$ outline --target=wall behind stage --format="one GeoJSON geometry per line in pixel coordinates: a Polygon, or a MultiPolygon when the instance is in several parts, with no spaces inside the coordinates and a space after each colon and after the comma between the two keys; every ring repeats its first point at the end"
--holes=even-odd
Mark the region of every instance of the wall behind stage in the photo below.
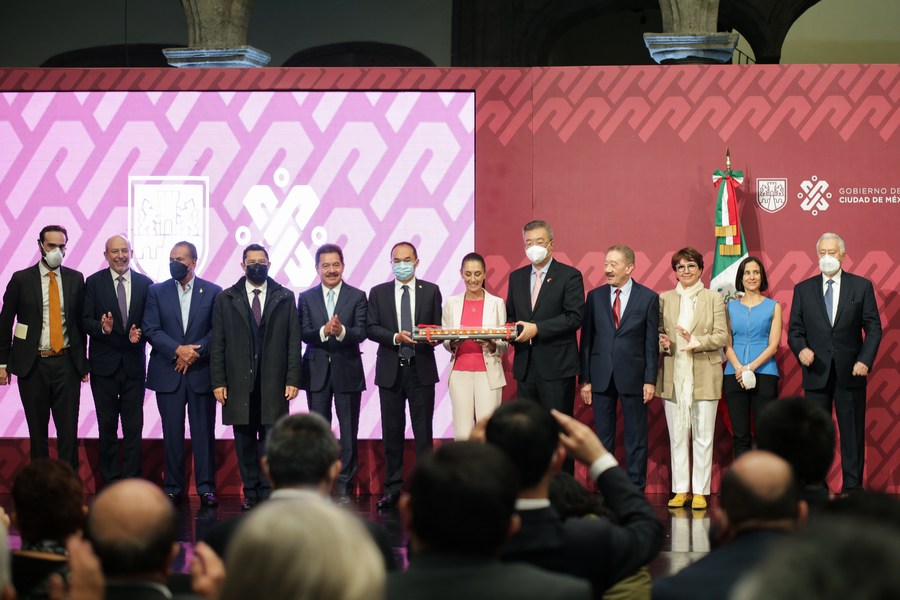
{"type": "MultiPolygon", "coordinates": [[[[504,295],[508,273],[524,263],[520,226],[532,218],[546,219],[554,226],[556,257],[582,269],[588,289],[603,283],[602,260],[607,245],[626,243],[637,249],[636,280],[660,292],[675,286],[668,262],[672,252],[685,245],[697,246],[712,263],[714,200],[711,171],[724,167],[724,148],[731,147],[734,168],[744,170],[745,180],[739,192],[741,218],[751,253],[761,255],[768,269],[772,295],[789,311],[793,284],[816,273],[814,242],[824,230],[844,235],[848,247],[847,270],[873,279],[886,333],[868,387],[866,484],[873,488],[900,493],[900,476],[893,458],[900,443],[893,397],[900,381],[897,325],[900,281],[895,261],[900,245],[894,232],[900,207],[900,178],[891,170],[900,154],[900,69],[897,65],[602,67],[535,69],[275,69],[220,71],[129,70],[62,71],[0,70],[0,91],[77,90],[391,90],[474,90],[476,94],[475,247],[489,259],[488,288],[504,295]]],[[[668,442],[659,399],[651,407],[649,492],[667,492],[669,487],[668,442]]],[[[368,446],[361,467],[361,489],[378,491],[381,476],[380,445],[368,446]]],[[[782,395],[800,392],[800,373],[784,342],[779,357],[782,395]]],[[[730,441],[721,420],[717,428],[715,478],[730,461],[730,441]]],[[[840,488],[840,470],[832,468],[831,487],[840,488]]],[[[590,423],[590,412],[579,409],[580,417],[590,423]]],[[[515,389],[508,385],[505,397],[512,397],[515,389]]]]}

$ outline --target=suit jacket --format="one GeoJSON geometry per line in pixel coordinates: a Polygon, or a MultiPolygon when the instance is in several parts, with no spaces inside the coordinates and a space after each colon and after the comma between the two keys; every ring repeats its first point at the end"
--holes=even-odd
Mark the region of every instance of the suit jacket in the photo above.
{"type": "Polygon", "coordinates": [[[129,332],[133,324],[141,329],[148,291],[153,282],[149,277],[131,270],[131,291],[127,317],[127,322],[123,323],[119,309],[116,287],[109,268],[104,268],[86,279],[84,305],[82,315],[82,330],[90,336],[89,355],[92,374],[103,376],[113,376],[121,367],[129,378],[143,380],[146,373],[146,336],[143,335],[138,343],[134,344],[129,341],[129,332]],[[108,334],[103,334],[100,318],[108,312],[113,314],[113,330],[108,334]]]}
{"type": "Polygon", "coordinates": [[[761,560],[766,557],[777,544],[787,537],[787,533],[782,531],[757,529],[747,531],[739,535],[729,544],[715,548],[707,555],[686,567],[674,575],[655,580],[653,586],[653,600],[717,600],[729,598],[734,587],[744,575],[754,570],[761,560]]]}
{"type": "MultiPolygon", "coordinates": [[[[723,372],[721,350],[727,342],[727,326],[723,296],[716,292],[705,288],[698,293],[693,321],[688,329],[691,335],[699,341],[700,345],[693,349],[693,378],[694,400],[720,400],[722,392],[723,372]]],[[[681,298],[674,289],[660,294],[660,309],[659,332],[664,333],[673,341],[678,335],[676,329],[680,308],[681,298]]],[[[657,396],[671,400],[674,394],[674,340],[668,352],[661,351],[663,358],[658,377],[656,389],[657,396]]]]}
{"type": "Polygon", "coordinates": [[[610,296],[610,285],[605,285],[588,292],[581,332],[581,383],[590,383],[594,392],[601,392],[608,388],[610,380],[614,377],[617,390],[622,394],[642,395],[644,384],[656,384],[659,358],[658,327],[659,321],[659,296],[653,291],[633,281],[630,295],[625,310],[620,316],[619,328],[614,326],[610,296]]]}
{"type": "Polygon", "coordinates": [[[187,330],[183,326],[178,290],[179,283],[172,279],[149,286],[144,312],[142,332],[152,347],[149,361],[146,385],[148,389],[165,393],[175,392],[183,376],[194,393],[211,394],[210,377],[210,348],[213,308],[217,294],[222,290],[218,285],[194,276],[187,330]],[[201,345],[197,351],[200,357],[188,370],[186,376],[175,371],[176,348],[181,345],[201,345]]]}
{"type": "MultiPolygon", "coordinates": [[[[27,375],[34,365],[39,348],[43,318],[43,297],[40,267],[36,264],[31,267],[15,272],[12,276],[3,297],[3,305],[0,311],[0,364],[6,364],[9,373],[19,376],[27,375]],[[13,321],[19,326],[27,326],[27,332],[24,338],[13,335],[13,321]]],[[[81,327],[81,319],[84,296],[84,279],[81,272],[60,265],[63,294],[62,299],[66,316],[65,323],[70,351],[69,355],[78,373],[82,376],[88,372],[88,362],[85,355],[86,339],[81,327]]]]}
{"type": "Polygon", "coordinates": [[[307,344],[302,360],[301,388],[312,392],[321,391],[328,381],[328,375],[330,370],[333,390],[342,393],[361,392],[367,388],[360,349],[360,345],[366,338],[367,299],[364,292],[343,282],[334,310],[345,330],[344,338],[339,342],[335,336],[329,336],[325,342],[321,341],[320,330],[329,320],[321,283],[298,295],[298,302],[302,339],[307,344]]]}
{"type": "Polygon", "coordinates": [[[509,541],[503,553],[503,561],[526,562],[550,571],[569,574],[586,579],[592,582],[594,597],[599,598],[612,585],[651,561],[658,553],[664,539],[664,531],[652,508],[643,495],[629,480],[625,472],[618,468],[610,468],[598,477],[597,484],[607,504],[619,519],[619,524],[614,524],[607,519],[571,518],[564,521],[554,508],[518,511],[522,522],[520,529],[509,541]]]}
{"type": "Polygon", "coordinates": [[[294,293],[268,277],[266,297],[262,315],[263,343],[261,365],[257,373],[254,357],[253,336],[250,321],[251,310],[247,295],[244,276],[235,285],[221,292],[217,298],[213,313],[213,325],[211,345],[211,382],[213,389],[226,386],[228,397],[222,410],[223,423],[227,425],[245,425],[250,423],[250,398],[257,376],[260,382],[262,424],[271,425],[288,412],[288,404],[284,395],[286,386],[301,387],[301,334],[294,293]]]}
{"type": "MultiPolygon", "coordinates": [[[[508,342],[503,340],[495,340],[497,346],[495,352],[490,353],[484,348],[483,352],[488,382],[491,389],[503,388],[506,384],[501,355],[508,349],[508,342]]],[[[501,326],[506,324],[506,308],[502,299],[485,291],[484,303],[482,319],[482,326],[489,327],[501,326]]],[[[465,298],[465,293],[448,298],[443,307],[442,327],[459,327],[465,298]]],[[[444,341],[444,346],[449,352],[451,343],[444,341]]],[[[455,353],[451,361],[455,361],[455,353]]]]}
{"type": "Polygon", "coordinates": [[[835,321],[832,327],[825,310],[821,275],[806,280],[796,285],[793,296],[787,342],[796,356],[806,346],[816,354],[813,363],[808,367],[801,365],[803,388],[809,391],[826,387],[833,361],[836,371],[836,384],[842,388],[865,387],[868,378],[851,375],[853,367],[857,360],[872,368],[882,337],[882,328],[872,282],[865,278],[842,271],[835,321]]]}
{"type": "Polygon", "coordinates": [[[482,600],[494,600],[498,598],[515,598],[519,600],[573,600],[590,598],[590,588],[588,582],[572,577],[543,571],[530,565],[520,564],[506,564],[487,557],[447,554],[432,552],[412,557],[408,571],[401,573],[389,573],[387,581],[386,600],[482,600]]]}
{"type": "Polygon", "coordinates": [[[533,310],[531,306],[531,264],[510,273],[506,305],[507,319],[511,322],[523,321],[536,323],[539,334],[528,343],[514,343],[515,351],[513,371],[516,380],[524,380],[528,369],[533,367],[543,380],[561,379],[578,375],[580,367],[576,333],[581,325],[585,296],[582,272],[553,258],[549,266],[533,310]]]}
{"type": "MultiPolygon", "coordinates": [[[[380,344],[377,351],[375,384],[381,387],[392,387],[396,381],[399,371],[399,345],[393,344],[394,335],[400,331],[394,292],[394,280],[374,286],[368,296],[367,327],[368,338],[380,344]]],[[[435,284],[419,279],[415,279],[415,288],[409,291],[414,294],[415,312],[413,316],[413,325],[422,324],[437,324],[441,316],[442,297],[439,289],[435,284]]],[[[439,379],[434,354],[434,348],[428,343],[415,344],[415,366],[419,382],[424,385],[431,385],[437,383],[439,379]]]]}

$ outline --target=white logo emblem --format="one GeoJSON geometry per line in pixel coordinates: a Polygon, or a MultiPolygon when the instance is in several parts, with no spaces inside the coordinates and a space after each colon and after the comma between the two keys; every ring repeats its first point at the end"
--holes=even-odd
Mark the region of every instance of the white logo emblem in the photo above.
{"type": "Polygon", "coordinates": [[[774,213],[780,210],[786,205],[787,199],[786,193],[787,187],[787,178],[768,178],[766,179],[757,179],[757,202],[760,207],[767,212],[774,213]]]}
{"type": "Polygon", "coordinates": [[[829,187],[828,182],[814,175],[808,180],[801,181],[801,186],[802,192],[798,193],[798,198],[801,199],[801,208],[805,211],[811,212],[812,215],[817,215],[819,211],[826,211],[829,207],[828,200],[832,199],[832,193],[828,191],[829,187]]]}
{"type": "Polygon", "coordinates": [[[202,271],[206,255],[209,229],[209,178],[205,176],[129,176],[129,194],[128,211],[129,235],[133,247],[135,268],[156,281],[163,281],[170,278],[168,265],[170,248],[180,241],[187,241],[194,244],[198,251],[198,263],[195,269],[202,271]]]}

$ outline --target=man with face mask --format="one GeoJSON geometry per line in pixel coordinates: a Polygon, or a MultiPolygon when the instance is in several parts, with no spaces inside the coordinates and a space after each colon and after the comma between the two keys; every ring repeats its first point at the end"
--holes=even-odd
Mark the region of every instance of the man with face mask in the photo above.
{"type": "Polygon", "coordinates": [[[442,298],[440,290],[435,284],[416,278],[415,272],[419,262],[416,248],[409,242],[398,242],[391,250],[393,281],[377,285],[370,290],[367,317],[367,336],[379,344],[377,353],[375,382],[379,389],[386,468],[384,495],[377,503],[377,509],[395,508],[403,485],[402,465],[405,425],[405,405],[408,399],[417,458],[433,448],[432,422],[434,409],[435,385],[439,379],[434,354],[433,344],[414,342],[411,337],[414,324],[436,324],[442,321],[442,298]]]}
{"type": "MultiPolygon", "coordinates": [[[[585,298],[583,278],[580,271],[553,258],[553,231],[547,222],[537,220],[527,223],[523,229],[525,253],[531,263],[510,273],[507,296],[507,319],[520,325],[523,330],[514,341],[515,354],[512,373],[517,381],[517,398],[539,402],[547,408],[557,410],[571,416],[574,408],[575,381],[580,369],[580,362],[576,334],[581,325],[585,298]]],[[[571,474],[575,464],[570,460],[563,466],[571,474]]]]}
{"type": "Polygon", "coordinates": [[[195,244],[182,240],[171,249],[169,260],[170,280],[152,285],[149,289],[143,319],[142,332],[152,347],[147,374],[147,388],[155,391],[162,424],[165,455],[164,491],[175,506],[182,502],[185,489],[184,425],[186,407],[191,432],[196,490],[203,506],[216,506],[215,459],[214,440],[215,404],[210,383],[210,345],[213,306],[221,287],[195,276],[198,255],[195,244]]]}
{"type": "Polygon", "coordinates": [[[235,451],[243,485],[242,510],[248,510],[269,496],[271,489],[260,465],[267,435],[276,421],[288,412],[288,403],[298,395],[301,379],[301,329],[294,293],[268,276],[269,258],[266,249],[256,243],[244,248],[241,266],[245,274],[235,285],[223,291],[217,299],[213,317],[211,372],[211,382],[216,400],[222,405],[223,424],[233,426],[235,451]]]}
{"type": "Polygon", "coordinates": [[[109,266],[88,277],[82,319],[82,329],[90,336],[89,357],[92,372],[91,383],[98,423],[101,475],[106,485],[123,477],[142,477],[141,446],[146,363],[145,342],[141,328],[147,294],[152,281],[149,277],[130,269],[132,250],[128,241],[121,235],[108,238],[103,255],[109,266]],[[122,445],[123,464],[120,466],[117,434],[120,416],[123,436],[122,445]]]}
{"type": "Polygon", "coordinates": [[[9,385],[16,374],[30,436],[30,455],[32,459],[48,456],[48,426],[51,413],[57,432],[58,459],[68,462],[78,471],[77,430],[81,381],[87,381],[88,365],[85,355],[85,337],[80,325],[84,295],[84,278],[81,272],[61,266],[68,240],[66,229],[57,225],[49,225],[41,230],[38,242],[41,260],[34,266],[14,273],[7,287],[0,312],[0,385],[9,385]]]}
{"type": "Polygon", "coordinates": [[[806,398],[820,404],[831,416],[833,403],[839,429],[844,492],[863,489],[866,387],[868,374],[874,363],[882,335],[882,329],[872,281],[841,270],[845,255],[845,241],[837,234],[825,233],[819,239],[816,246],[821,274],[797,284],[794,290],[788,333],[788,343],[801,365],[803,386],[806,398]]]}

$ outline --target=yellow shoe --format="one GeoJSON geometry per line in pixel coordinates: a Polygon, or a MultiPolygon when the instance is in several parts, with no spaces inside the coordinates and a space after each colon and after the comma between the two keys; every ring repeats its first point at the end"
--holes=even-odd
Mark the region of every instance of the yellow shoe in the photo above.
{"type": "Polygon", "coordinates": [[[691,493],[677,493],[673,498],[669,500],[668,505],[669,508],[680,508],[685,506],[691,498],[691,493]]]}
{"type": "Polygon", "coordinates": [[[697,494],[693,496],[692,506],[691,504],[693,510],[705,510],[707,507],[707,501],[703,495],[697,494]]]}

